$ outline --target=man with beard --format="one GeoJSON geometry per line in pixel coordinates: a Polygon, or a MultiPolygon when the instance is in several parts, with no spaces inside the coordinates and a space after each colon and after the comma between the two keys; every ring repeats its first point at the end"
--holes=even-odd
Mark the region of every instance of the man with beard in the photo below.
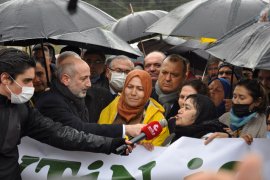
{"type": "Polygon", "coordinates": [[[37,109],[31,107],[27,104],[34,92],[33,81],[35,74],[35,61],[22,51],[12,48],[8,48],[0,51],[0,134],[0,180],[20,180],[20,168],[18,162],[19,155],[17,145],[20,144],[20,139],[25,136],[28,136],[37,140],[65,150],[100,152],[98,153],[107,153],[116,152],[116,148],[126,143],[125,140],[121,138],[117,138],[113,139],[80,132],[75,129],[53,121],[49,118],[42,116],[37,109]]]}
{"type": "Polygon", "coordinates": [[[124,137],[126,134],[133,137],[139,134],[141,129],[143,125],[139,124],[135,125],[101,125],[94,123],[90,123],[89,114],[91,115],[92,111],[96,111],[96,109],[88,110],[85,104],[85,99],[88,89],[91,87],[90,74],[91,76],[90,69],[87,63],[80,58],[80,56],[73,52],[68,51],[59,55],[57,62],[57,71],[56,76],[58,77],[52,79],[52,84],[50,90],[45,92],[41,95],[39,99],[36,103],[36,107],[39,109],[42,114],[49,117],[55,121],[63,123],[65,125],[71,126],[79,131],[83,131],[89,133],[110,137],[124,137]]]}

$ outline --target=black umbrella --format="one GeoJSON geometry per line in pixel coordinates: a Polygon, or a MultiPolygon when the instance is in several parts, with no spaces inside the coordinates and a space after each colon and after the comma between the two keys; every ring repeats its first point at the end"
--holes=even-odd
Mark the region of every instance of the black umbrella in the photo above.
{"type": "Polygon", "coordinates": [[[166,11],[156,10],[148,10],[150,11],[145,11],[135,12],[123,17],[116,22],[116,23],[112,25],[111,30],[120,37],[124,40],[130,43],[136,42],[146,38],[152,37],[153,33],[146,33],[145,31],[147,27],[148,27],[165,15],[168,13],[166,11]]]}
{"type": "Polygon", "coordinates": [[[112,17],[99,9],[89,4],[82,1],[79,1],[77,5],[77,12],[71,16],[67,10],[67,5],[70,0],[11,0],[4,3],[0,4],[0,42],[5,42],[4,45],[27,45],[39,43],[41,39],[45,40],[53,36],[73,32],[77,32],[84,31],[89,29],[98,27],[115,22],[116,20],[112,17]]]}
{"type": "MultiPolygon", "coordinates": [[[[116,21],[115,19],[99,9],[87,3],[80,1],[76,4],[76,12],[71,16],[67,10],[67,7],[69,0],[11,0],[0,4],[0,44],[4,45],[19,46],[26,46],[34,44],[41,43],[43,48],[43,42],[48,40],[51,37],[72,32],[79,32],[105,25],[116,21]]],[[[47,81],[49,83],[47,66],[45,66],[47,81]]],[[[44,58],[44,51],[42,50],[44,58]]]]}
{"type": "Polygon", "coordinates": [[[225,61],[236,66],[244,67],[253,69],[257,68],[258,69],[266,69],[270,70],[270,22],[263,23],[256,23],[245,28],[241,30],[241,27],[233,31],[217,42],[215,43],[208,49],[206,51],[215,56],[225,61]]]}
{"type": "Polygon", "coordinates": [[[51,37],[48,41],[55,44],[58,44],[73,45],[84,48],[89,49],[101,51],[107,54],[120,55],[126,55],[130,57],[135,57],[142,56],[142,54],[134,49],[126,42],[120,38],[112,32],[101,28],[95,28],[81,32],[68,33],[66,34],[51,37]]]}
{"type": "Polygon", "coordinates": [[[168,13],[168,14],[152,25],[145,31],[147,32],[158,33],[167,35],[178,36],[190,36],[198,38],[202,37],[219,38],[225,34],[229,31],[251,19],[260,14],[261,10],[265,7],[266,3],[261,0],[194,0],[178,7],[168,13]]]}
{"type": "Polygon", "coordinates": [[[141,52],[145,52],[146,55],[153,51],[160,51],[165,53],[167,50],[177,45],[184,43],[187,40],[185,40],[181,38],[176,37],[172,37],[168,36],[169,37],[158,37],[160,38],[155,37],[147,40],[142,41],[137,44],[137,46],[140,50],[141,52]]]}
{"type": "Polygon", "coordinates": [[[190,39],[185,42],[179,45],[173,47],[167,50],[166,54],[179,54],[187,58],[190,62],[191,67],[194,69],[199,70],[203,72],[204,71],[207,64],[207,60],[209,59],[210,55],[209,53],[204,50],[208,45],[208,43],[202,43],[198,40],[194,39],[190,39]]]}

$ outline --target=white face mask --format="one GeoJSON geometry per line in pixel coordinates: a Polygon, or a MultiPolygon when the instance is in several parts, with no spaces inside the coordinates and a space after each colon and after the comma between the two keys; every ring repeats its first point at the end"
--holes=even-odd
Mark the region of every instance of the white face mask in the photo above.
{"type": "Polygon", "coordinates": [[[30,100],[34,93],[34,87],[30,87],[24,86],[23,87],[20,85],[12,78],[16,84],[22,88],[22,92],[19,94],[18,95],[13,93],[8,87],[9,86],[6,86],[9,91],[10,91],[11,95],[11,103],[16,104],[22,104],[30,100]]]}
{"type": "Polygon", "coordinates": [[[125,80],[127,75],[124,73],[115,72],[111,72],[111,78],[109,82],[111,84],[109,85],[113,87],[113,90],[114,88],[117,92],[121,92],[123,88],[125,80]]]}

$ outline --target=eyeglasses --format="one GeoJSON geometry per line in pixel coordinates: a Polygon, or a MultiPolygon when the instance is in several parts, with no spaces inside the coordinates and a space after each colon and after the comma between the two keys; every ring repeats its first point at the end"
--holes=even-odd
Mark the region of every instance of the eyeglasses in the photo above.
{"type": "Polygon", "coordinates": [[[224,74],[228,75],[232,75],[232,71],[220,71],[219,70],[218,75],[223,75],[224,74]]]}
{"type": "Polygon", "coordinates": [[[118,68],[113,69],[111,68],[107,68],[110,69],[112,71],[116,71],[114,72],[127,74],[132,70],[125,70],[118,68]]]}

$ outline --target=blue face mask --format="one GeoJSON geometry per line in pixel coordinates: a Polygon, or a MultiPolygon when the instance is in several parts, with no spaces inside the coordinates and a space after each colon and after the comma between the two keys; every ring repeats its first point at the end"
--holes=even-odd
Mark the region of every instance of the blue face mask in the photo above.
{"type": "Polygon", "coordinates": [[[270,140],[270,131],[267,131],[267,138],[269,138],[270,140]]]}

